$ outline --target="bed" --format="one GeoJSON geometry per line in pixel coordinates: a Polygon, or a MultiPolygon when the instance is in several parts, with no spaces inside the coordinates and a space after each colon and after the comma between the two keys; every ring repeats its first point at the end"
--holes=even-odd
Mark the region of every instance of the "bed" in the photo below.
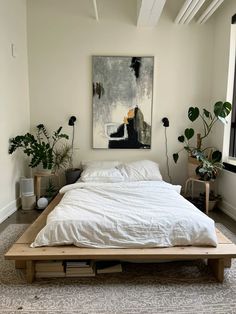
{"type": "Polygon", "coordinates": [[[214,221],[199,210],[180,195],[180,187],[169,184],[163,181],[138,181],[134,182],[118,182],[114,183],[84,182],[76,183],[61,189],[63,196],[61,201],[49,215],[47,219],[47,225],[40,231],[31,247],[63,245],[74,245],[79,247],[98,248],[145,248],[195,245],[196,246],[217,246],[217,240],[215,230],[214,221]]]}
{"type": "Polygon", "coordinates": [[[17,268],[26,267],[28,283],[34,279],[34,263],[38,260],[47,260],[84,259],[101,260],[120,259],[137,260],[156,259],[160,260],[173,259],[207,259],[219,281],[223,281],[225,266],[229,266],[231,258],[236,256],[236,246],[216,229],[213,220],[201,212],[180,195],[180,187],[169,184],[163,181],[157,165],[148,161],[118,167],[108,168],[101,170],[100,166],[83,172],[81,181],[69,186],[62,188],[61,192],[50,205],[4,256],[8,259],[15,259],[17,268]]]}

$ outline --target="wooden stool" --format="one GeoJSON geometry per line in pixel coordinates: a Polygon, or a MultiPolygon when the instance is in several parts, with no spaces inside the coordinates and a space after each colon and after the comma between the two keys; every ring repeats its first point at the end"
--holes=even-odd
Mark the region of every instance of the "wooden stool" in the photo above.
{"type": "Polygon", "coordinates": [[[48,177],[56,175],[53,173],[47,172],[49,173],[45,172],[46,173],[42,172],[37,172],[35,173],[34,174],[34,181],[35,189],[36,199],[38,200],[41,196],[41,181],[42,177],[48,177]]]}
{"type": "Polygon", "coordinates": [[[209,210],[209,203],[210,187],[210,183],[209,181],[205,181],[201,180],[197,177],[191,177],[189,178],[188,178],[185,184],[185,195],[187,195],[188,184],[191,182],[191,189],[192,193],[191,194],[193,199],[194,189],[194,182],[197,182],[205,185],[205,211],[208,216],[209,210]]]}

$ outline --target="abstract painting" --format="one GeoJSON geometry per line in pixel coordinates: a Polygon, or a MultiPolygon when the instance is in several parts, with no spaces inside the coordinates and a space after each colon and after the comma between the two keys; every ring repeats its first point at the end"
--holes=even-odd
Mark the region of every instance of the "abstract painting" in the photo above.
{"type": "Polygon", "coordinates": [[[152,102],[153,88],[153,77],[154,57],[133,57],[97,56],[93,56],[92,60],[93,72],[93,148],[128,149],[151,149],[152,102]]]}

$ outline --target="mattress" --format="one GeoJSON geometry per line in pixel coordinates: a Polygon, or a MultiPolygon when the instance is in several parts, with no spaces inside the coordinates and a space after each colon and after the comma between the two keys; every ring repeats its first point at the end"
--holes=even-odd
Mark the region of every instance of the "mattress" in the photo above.
{"type": "Polygon", "coordinates": [[[31,247],[66,245],[74,245],[80,247],[103,248],[141,248],[183,246],[193,245],[198,246],[217,246],[217,240],[214,221],[199,210],[192,204],[180,195],[180,186],[172,185],[162,181],[140,181],[136,182],[104,183],[77,183],[63,187],[61,191],[64,195],[61,201],[48,216],[46,225],[38,234],[31,247]]]}

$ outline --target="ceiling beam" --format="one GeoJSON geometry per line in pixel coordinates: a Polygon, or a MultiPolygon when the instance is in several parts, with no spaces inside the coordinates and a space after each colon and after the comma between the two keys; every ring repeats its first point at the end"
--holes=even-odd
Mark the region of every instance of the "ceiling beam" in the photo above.
{"type": "Polygon", "coordinates": [[[160,17],[164,7],[166,0],[138,0],[137,26],[142,27],[155,27],[160,17]]]}
{"type": "Polygon", "coordinates": [[[97,1],[95,0],[93,0],[93,4],[95,16],[96,20],[99,21],[98,11],[97,6],[97,1]]]}
{"type": "Polygon", "coordinates": [[[202,24],[206,22],[218,8],[223,2],[225,0],[213,0],[212,2],[202,14],[197,21],[197,23],[202,24]]]}
{"type": "Polygon", "coordinates": [[[175,23],[180,24],[189,24],[202,6],[204,4],[205,0],[186,0],[184,4],[180,10],[175,20],[175,23]]]}

